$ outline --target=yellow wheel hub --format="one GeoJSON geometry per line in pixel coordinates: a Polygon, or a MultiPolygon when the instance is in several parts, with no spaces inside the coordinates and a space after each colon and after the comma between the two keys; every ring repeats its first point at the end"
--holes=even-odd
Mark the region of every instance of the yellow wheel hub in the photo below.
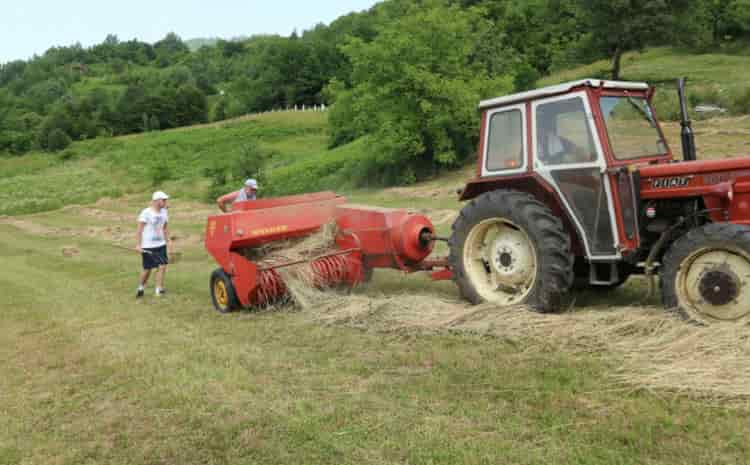
{"type": "Polygon", "coordinates": [[[214,295],[216,300],[219,305],[223,307],[227,307],[229,303],[228,292],[227,288],[223,280],[216,280],[214,283],[214,295]]]}
{"type": "Polygon", "coordinates": [[[537,269],[537,262],[535,249],[528,236],[521,228],[504,218],[492,218],[483,221],[474,226],[469,233],[464,246],[463,255],[464,269],[477,292],[486,301],[503,305],[510,305],[522,303],[530,293],[536,281],[537,269]]]}
{"type": "Polygon", "coordinates": [[[697,251],[684,260],[676,276],[676,286],[678,301],[682,309],[692,316],[724,321],[735,321],[750,316],[750,267],[750,258],[744,251],[728,249],[706,248],[697,251]]]}

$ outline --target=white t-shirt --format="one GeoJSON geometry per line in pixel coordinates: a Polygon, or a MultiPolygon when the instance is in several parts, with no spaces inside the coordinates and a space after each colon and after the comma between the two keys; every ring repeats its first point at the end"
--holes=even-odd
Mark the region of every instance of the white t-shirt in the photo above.
{"type": "Polygon", "coordinates": [[[168,221],[168,213],[166,207],[157,213],[150,206],[141,212],[138,218],[138,222],[145,224],[142,235],[141,244],[141,248],[157,248],[166,245],[166,240],[164,232],[164,228],[168,221]]]}

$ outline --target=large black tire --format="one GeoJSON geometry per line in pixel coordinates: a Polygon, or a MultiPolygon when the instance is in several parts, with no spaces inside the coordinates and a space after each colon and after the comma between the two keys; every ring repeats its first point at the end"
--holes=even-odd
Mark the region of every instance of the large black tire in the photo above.
{"type": "Polygon", "coordinates": [[[231,279],[220,267],[212,272],[210,280],[210,289],[212,301],[215,309],[221,313],[229,313],[242,307],[237,297],[235,289],[231,279]]]}
{"type": "MultiPolygon", "coordinates": [[[[546,206],[528,194],[511,190],[497,190],[483,194],[469,202],[462,210],[452,227],[452,233],[449,243],[450,250],[449,261],[454,279],[463,297],[475,304],[487,301],[504,305],[525,304],[540,312],[550,312],[559,310],[562,296],[567,293],[572,284],[574,275],[570,239],[561,222],[546,206]],[[527,275],[520,274],[523,283],[509,286],[503,281],[505,277],[494,279],[500,273],[499,269],[506,266],[512,268],[516,260],[513,256],[516,250],[501,247],[505,237],[525,237],[530,246],[533,256],[534,266],[529,268],[527,275]],[[476,244],[475,236],[483,234],[479,228],[495,228],[494,224],[500,224],[491,244],[487,246],[485,234],[480,249],[488,248],[487,256],[491,256],[490,260],[476,258],[467,239],[476,244]],[[487,277],[486,283],[481,283],[483,266],[487,277]]],[[[505,269],[515,279],[512,269],[505,269]]]]}
{"type": "Polygon", "coordinates": [[[691,230],[674,242],[665,255],[660,272],[660,284],[663,304],[668,310],[673,311],[686,320],[703,323],[722,321],[750,322],[750,287],[746,284],[750,274],[750,227],[727,223],[712,223],[691,230]]]}

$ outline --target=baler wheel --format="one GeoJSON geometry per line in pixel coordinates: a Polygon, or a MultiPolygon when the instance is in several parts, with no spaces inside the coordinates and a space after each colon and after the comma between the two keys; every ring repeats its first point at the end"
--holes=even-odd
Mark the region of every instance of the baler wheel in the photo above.
{"type": "Polygon", "coordinates": [[[215,309],[221,313],[228,313],[239,309],[241,306],[237,297],[231,278],[225,273],[223,269],[219,268],[212,273],[210,281],[210,288],[212,300],[215,309]]]}
{"type": "Polygon", "coordinates": [[[549,312],[559,309],[561,297],[570,289],[574,275],[570,239],[561,222],[548,208],[529,194],[511,190],[496,190],[477,197],[464,207],[453,225],[453,230],[449,243],[450,251],[449,260],[454,279],[464,297],[474,304],[488,302],[500,305],[525,304],[540,312],[549,312]]]}
{"type": "Polygon", "coordinates": [[[712,223],[692,230],[677,240],[670,248],[664,258],[660,274],[660,280],[663,304],[667,309],[675,311],[682,319],[703,324],[717,322],[739,322],[744,323],[750,321],[750,227],[728,223],[712,223]]]}

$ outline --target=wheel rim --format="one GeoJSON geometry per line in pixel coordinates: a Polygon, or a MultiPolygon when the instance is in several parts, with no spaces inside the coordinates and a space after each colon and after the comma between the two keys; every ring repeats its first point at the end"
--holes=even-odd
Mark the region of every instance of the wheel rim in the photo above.
{"type": "Polygon", "coordinates": [[[214,294],[217,304],[222,307],[227,307],[229,302],[228,293],[226,285],[223,280],[216,280],[214,283],[214,294]]]}
{"type": "Polygon", "coordinates": [[[697,316],[722,321],[735,321],[750,316],[750,290],[745,284],[750,277],[750,256],[745,252],[728,248],[704,248],[690,255],[681,265],[676,277],[676,286],[678,302],[684,310],[697,316]]]}
{"type": "Polygon", "coordinates": [[[474,226],[468,234],[463,251],[464,270],[481,298],[489,302],[507,305],[523,303],[535,285],[537,271],[537,262],[535,249],[527,234],[513,222],[502,218],[492,218],[483,221],[474,226]]]}

